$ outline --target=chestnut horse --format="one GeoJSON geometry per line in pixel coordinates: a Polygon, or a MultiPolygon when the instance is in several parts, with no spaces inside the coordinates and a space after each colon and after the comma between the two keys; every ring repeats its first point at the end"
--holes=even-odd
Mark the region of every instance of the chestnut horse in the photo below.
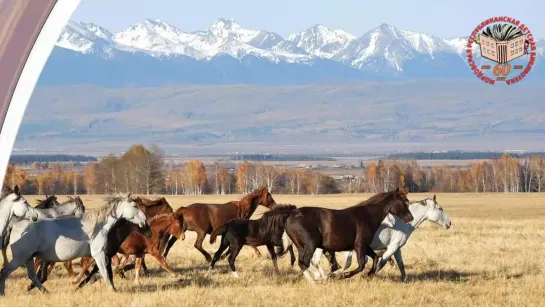
{"type": "Polygon", "coordinates": [[[237,256],[244,245],[248,245],[254,247],[266,245],[273,263],[276,275],[279,273],[277,262],[277,257],[273,247],[283,245],[282,237],[284,232],[284,224],[290,213],[297,207],[293,205],[276,205],[271,211],[265,212],[261,218],[256,220],[242,219],[233,219],[211,233],[210,238],[210,243],[213,244],[218,235],[222,235],[221,243],[210,264],[208,274],[209,275],[215,264],[220,258],[225,249],[229,248],[229,257],[228,261],[232,272],[235,278],[239,278],[235,266],[235,261],[237,256]]]}
{"type": "MultiPolygon", "coordinates": [[[[175,212],[175,216],[182,217],[187,225],[187,230],[193,231],[197,232],[197,238],[193,246],[203,254],[207,262],[211,262],[212,257],[201,247],[206,235],[210,234],[233,218],[245,219],[249,219],[255,211],[259,205],[269,208],[277,205],[270,193],[267,186],[263,186],[247,195],[239,201],[233,201],[222,204],[217,204],[195,203],[188,206],[179,208],[175,212]]],[[[163,255],[165,258],[172,245],[176,242],[176,238],[170,239],[163,255]]],[[[259,249],[253,247],[257,255],[260,255],[259,249]]]]}
{"type": "MultiPolygon", "coordinates": [[[[285,231],[298,250],[299,265],[306,279],[312,284],[316,280],[325,280],[325,275],[320,269],[320,278],[311,277],[309,271],[311,259],[317,247],[329,252],[350,251],[355,249],[359,268],[343,274],[343,278],[349,278],[363,270],[365,265],[365,254],[370,249],[370,245],[378,228],[388,213],[398,217],[406,223],[412,222],[413,217],[409,209],[410,203],[406,196],[405,191],[401,191],[398,186],[397,190],[378,194],[358,204],[340,210],[317,207],[305,207],[296,209],[292,211],[286,222],[285,231]]],[[[376,256],[373,262],[376,263],[376,256]]],[[[313,269],[318,269],[313,265],[313,269]]]]}
{"type": "Polygon", "coordinates": [[[169,266],[161,254],[160,246],[161,240],[166,233],[171,234],[178,239],[185,240],[185,235],[184,233],[186,229],[184,222],[180,223],[180,221],[173,213],[157,215],[148,220],[148,223],[152,232],[152,236],[148,238],[137,232],[132,232],[121,245],[117,253],[123,254],[124,257],[116,271],[117,272],[121,271],[127,260],[130,255],[136,255],[136,266],[135,283],[138,283],[141,268],[141,264],[144,258],[145,254],[149,254],[153,256],[165,270],[172,275],[176,275],[169,266]]]}

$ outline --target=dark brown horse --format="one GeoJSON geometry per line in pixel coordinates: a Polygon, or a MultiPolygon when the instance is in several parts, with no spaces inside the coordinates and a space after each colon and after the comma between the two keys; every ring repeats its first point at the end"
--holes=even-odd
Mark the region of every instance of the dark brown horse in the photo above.
{"type": "Polygon", "coordinates": [[[275,273],[279,273],[276,254],[274,250],[274,246],[282,246],[282,237],[284,230],[284,224],[290,213],[297,207],[293,205],[276,205],[273,210],[264,213],[260,219],[253,220],[236,218],[231,220],[211,233],[210,238],[210,243],[213,244],[218,234],[222,236],[221,243],[210,264],[208,275],[214,267],[215,263],[219,260],[225,250],[229,247],[229,256],[228,261],[233,275],[238,279],[238,274],[235,267],[235,261],[237,256],[244,245],[248,245],[254,247],[266,245],[274,265],[275,273]]]}
{"type": "MultiPolygon", "coordinates": [[[[249,219],[255,211],[259,204],[269,209],[276,204],[269,191],[266,185],[246,195],[246,196],[239,201],[233,201],[223,204],[217,204],[195,203],[188,206],[179,208],[175,211],[175,215],[182,217],[187,225],[188,230],[197,232],[197,238],[194,245],[196,249],[202,253],[208,263],[212,260],[211,256],[201,247],[206,234],[210,234],[233,218],[245,219],[249,219]]],[[[173,237],[168,243],[164,255],[165,257],[176,240],[173,237]]],[[[254,247],[256,254],[260,255],[259,251],[254,247]]]]}
{"type": "Polygon", "coordinates": [[[377,229],[388,213],[395,215],[408,224],[414,219],[409,209],[410,204],[405,192],[398,188],[393,191],[378,194],[356,205],[343,209],[338,210],[316,207],[303,207],[292,211],[286,222],[285,231],[298,250],[298,264],[309,282],[314,283],[314,278],[310,276],[309,270],[311,259],[317,247],[329,252],[335,252],[355,250],[357,256],[358,268],[352,271],[344,273],[343,278],[349,278],[363,270],[365,265],[365,255],[377,229]]]}
{"type": "Polygon", "coordinates": [[[161,254],[160,246],[161,240],[166,233],[171,234],[178,239],[185,240],[185,223],[181,222],[173,213],[158,215],[148,220],[149,225],[152,232],[151,237],[147,237],[137,232],[132,232],[121,245],[117,253],[121,253],[124,257],[116,271],[122,270],[130,254],[136,256],[136,262],[135,266],[136,270],[135,280],[136,284],[139,280],[142,261],[144,258],[145,254],[151,254],[163,268],[172,275],[176,275],[169,266],[161,254]]]}

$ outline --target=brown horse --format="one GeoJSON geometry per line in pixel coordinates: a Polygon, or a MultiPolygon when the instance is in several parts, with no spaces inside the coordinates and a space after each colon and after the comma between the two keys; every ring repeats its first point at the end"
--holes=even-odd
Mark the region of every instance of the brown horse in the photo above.
{"type": "MultiPolygon", "coordinates": [[[[398,188],[393,191],[378,194],[356,205],[343,209],[337,210],[318,207],[303,207],[292,211],[286,222],[285,231],[298,250],[299,265],[305,277],[309,282],[314,283],[314,279],[310,275],[309,270],[311,259],[317,247],[329,252],[335,252],[355,250],[357,255],[358,268],[352,271],[344,273],[343,278],[349,278],[363,270],[365,265],[365,255],[377,229],[388,213],[397,216],[407,224],[414,219],[409,209],[410,204],[405,192],[398,188]]],[[[325,277],[320,271],[322,281],[325,277]]]]}
{"type": "Polygon", "coordinates": [[[208,275],[216,263],[220,258],[225,249],[229,248],[229,257],[228,261],[232,272],[235,278],[239,278],[235,266],[235,261],[237,256],[244,245],[248,245],[254,247],[266,245],[273,263],[276,275],[279,273],[276,254],[274,250],[274,246],[282,246],[282,236],[284,232],[284,224],[290,213],[297,207],[293,205],[276,205],[271,211],[265,212],[261,218],[256,220],[242,219],[233,219],[211,233],[210,238],[210,243],[213,244],[218,234],[222,236],[221,243],[210,264],[208,275]]]}
{"type": "Polygon", "coordinates": [[[180,222],[178,218],[172,213],[170,214],[164,214],[155,216],[148,221],[152,234],[149,238],[137,232],[132,232],[121,245],[117,253],[121,253],[124,257],[116,271],[117,272],[121,271],[129,256],[130,255],[136,255],[136,267],[135,282],[138,283],[141,268],[141,264],[145,254],[149,254],[153,256],[166,271],[173,275],[176,275],[168,265],[161,253],[160,247],[161,239],[166,233],[172,234],[174,236],[178,239],[185,240],[185,224],[180,222]]]}
{"type": "MultiPolygon", "coordinates": [[[[273,207],[276,203],[268,190],[267,186],[263,186],[247,195],[239,201],[233,201],[223,204],[217,204],[195,203],[188,206],[179,208],[175,211],[175,215],[183,218],[189,230],[197,232],[197,238],[193,246],[203,254],[207,262],[211,262],[212,258],[201,246],[206,234],[210,234],[233,218],[246,219],[250,218],[259,205],[269,208],[273,207]]],[[[176,240],[173,238],[169,241],[164,254],[164,258],[176,240]]],[[[255,247],[256,254],[260,255],[259,250],[255,247]]]]}

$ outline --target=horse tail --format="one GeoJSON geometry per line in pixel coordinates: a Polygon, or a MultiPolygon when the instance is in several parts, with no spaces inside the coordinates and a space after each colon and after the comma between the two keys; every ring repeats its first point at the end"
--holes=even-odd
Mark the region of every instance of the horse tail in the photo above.
{"type": "Polygon", "coordinates": [[[214,244],[216,240],[216,237],[220,234],[223,236],[226,231],[227,231],[227,227],[229,223],[227,223],[213,231],[210,236],[210,244],[214,244]]]}

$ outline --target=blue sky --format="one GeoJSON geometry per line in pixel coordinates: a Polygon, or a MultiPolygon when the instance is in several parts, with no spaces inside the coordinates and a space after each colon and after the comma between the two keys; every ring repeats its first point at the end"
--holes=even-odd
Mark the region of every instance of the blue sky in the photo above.
{"type": "Polygon", "coordinates": [[[73,16],[73,20],[93,22],[103,26],[112,31],[117,31],[147,18],[161,19],[174,25],[185,31],[201,30],[209,26],[212,22],[221,17],[236,19],[243,27],[274,31],[283,36],[302,30],[316,24],[321,24],[336,29],[343,29],[358,36],[384,22],[399,28],[432,34],[441,37],[467,36],[479,22],[487,18],[495,16],[511,16],[528,25],[532,32],[539,38],[545,38],[545,19],[542,14],[545,10],[545,0],[520,0],[516,1],[500,0],[493,1],[487,0],[476,1],[462,0],[367,1],[359,0],[312,1],[308,0],[277,0],[273,1],[221,0],[212,1],[208,0],[193,1],[175,0],[84,0],[73,16]]]}

